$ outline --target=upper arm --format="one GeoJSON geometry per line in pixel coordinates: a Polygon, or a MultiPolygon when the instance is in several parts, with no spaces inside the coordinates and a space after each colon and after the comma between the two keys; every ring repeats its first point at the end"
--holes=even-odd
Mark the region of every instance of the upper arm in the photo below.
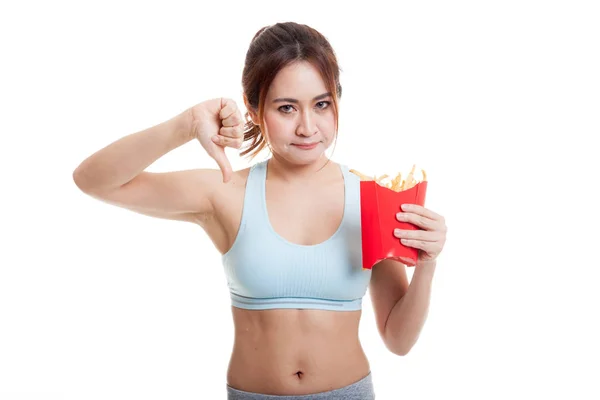
{"type": "Polygon", "coordinates": [[[385,259],[373,266],[369,288],[371,300],[374,310],[377,327],[381,337],[385,340],[385,327],[389,316],[393,308],[400,298],[402,298],[408,289],[409,284],[406,271],[406,266],[401,262],[390,259],[385,259]]]}
{"type": "Polygon", "coordinates": [[[180,171],[156,173],[144,171],[127,183],[119,187],[105,190],[90,190],[84,192],[93,197],[113,205],[128,209],[138,213],[159,218],[193,222],[197,222],[199,216],[212,213],[214,192],[222,185],[222,174],[220,170],[212,169],[193,169],[180,171]]]}

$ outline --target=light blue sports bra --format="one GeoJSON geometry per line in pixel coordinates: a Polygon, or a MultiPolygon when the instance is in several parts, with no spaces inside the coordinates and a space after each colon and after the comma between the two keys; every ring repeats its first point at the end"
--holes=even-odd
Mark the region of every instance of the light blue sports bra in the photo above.
{"type": "Polygon", "coordinates": [[[371,270],[362,268],[361,222],[360,215],[360,179],[350,172],[347,166],[341,165],[345,188],[345,202],[343,218],[338,230],[329,238],[320,244],[307,246],[291,243],[275,232],[268,218],[265,196],[265,184],[268,159],[253,165],[250,169],[246,184],[241,222],[237,236],[232,246],[222,257],[225,272],[233,306],[250,310],[284,308],[347,311],[360,310],[371,276],[371,270]]]}

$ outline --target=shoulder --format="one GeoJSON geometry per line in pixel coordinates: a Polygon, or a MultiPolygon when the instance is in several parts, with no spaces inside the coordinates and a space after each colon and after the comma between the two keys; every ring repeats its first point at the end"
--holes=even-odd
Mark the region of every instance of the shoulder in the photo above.
{"type": "Polygon", "coordinates": [[[252,167],[248,167],[246,168],[233,171],[232,177],[229,182],[225,183],[222,180],[222,173],[220,169],[215,171],[218,172],[220,183],[218,186],[219,190],[226,190],[242,186],[245,186],[247,180],[249,175],[249,173],[252,167]]]}
{"type": "Polygon", "coordinates": [[[233,171],[232,178],[226,183],[223,182],[222,173],[220,169],[215,170],[217,182],[215,185],[216,189],[214,193],[216,202],[227,202],[238,194],[244,193],[249,174],[253,166],[233,171]]]}

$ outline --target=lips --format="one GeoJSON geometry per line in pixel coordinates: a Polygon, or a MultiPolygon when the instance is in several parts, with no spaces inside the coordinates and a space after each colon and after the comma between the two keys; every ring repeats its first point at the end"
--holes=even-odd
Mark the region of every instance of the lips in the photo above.
{"type": "Polygon", "coordinates": [[[315,142],[313,143],[308,143],[304,144],[298,143],[294,143],[293,145],[300,148],[305,149],[311,149],[315,147],[315,146],[319,144],[319,142],[315,142]]]}

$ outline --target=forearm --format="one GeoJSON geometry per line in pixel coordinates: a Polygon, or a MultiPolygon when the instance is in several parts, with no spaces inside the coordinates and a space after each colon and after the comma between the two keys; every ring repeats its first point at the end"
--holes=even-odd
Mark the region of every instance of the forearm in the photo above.
{"type": "Polygon", "coordinates": [[[405,355],[415,344],[425,323],[427,316],[429,307],[432,281],[436,266],[435,262],[428,264],[424,264],[416,267],[408,289],[404,295],[396,304],[392,309],[388,318],[385,329],[385,341],[388,348],[396,354],[405,355]]]}
{"type": "Polygon", "coordinates": [[[83,161],[73,172],[73,179],[82,190],[101,190],[118,187],[130,181],[158,159],[172,150],[186,143],[192,139],[189,133],[190,129],[191,117],[188,110],[166,121],[142,131],[125,136],[96,152],[83,161]]]}

